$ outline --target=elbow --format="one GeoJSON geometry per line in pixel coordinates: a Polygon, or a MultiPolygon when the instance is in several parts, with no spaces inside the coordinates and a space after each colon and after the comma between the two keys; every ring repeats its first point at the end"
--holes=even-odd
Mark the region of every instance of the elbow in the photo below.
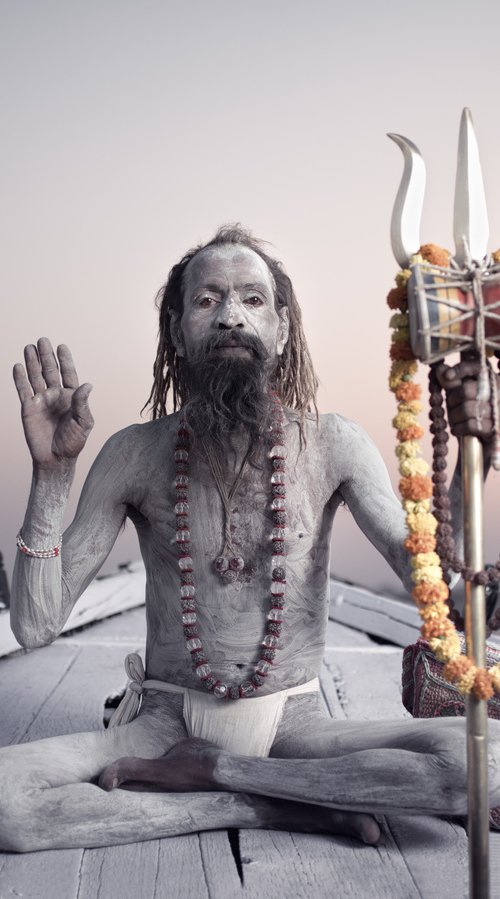
{"type": "Polygon", "coordinates": [[[42,627],[31,622],[25,622],[21,623],[15,616],[11,615],[11,628],[14,635],[19,644],[26,650],[30,650],[51,644],[59,635],[61,629],[54,629],[47,626],[42,627]]]}

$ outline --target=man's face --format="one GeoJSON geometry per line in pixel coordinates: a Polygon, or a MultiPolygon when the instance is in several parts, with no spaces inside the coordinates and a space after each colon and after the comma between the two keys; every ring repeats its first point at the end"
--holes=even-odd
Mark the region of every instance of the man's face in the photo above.
{"type": "Polygon", "coordinates": [[[288,337],[288,309],[275,309],[273,277],[263,259],[249,248],[238,245],[225,245],[220,247],[210,247],[198,253],[188,265],[184,277],[183,315],[172,313],[171,330],[177,352],[188,360],[193,359],[212,335],[224,333],[224,343],[213,352],[222,358],[246,359],[252,357],[252,350],[241,345],[247,335],[260,340],[266,352],[269,364],[274,367],[286,344],[288,337]]]}

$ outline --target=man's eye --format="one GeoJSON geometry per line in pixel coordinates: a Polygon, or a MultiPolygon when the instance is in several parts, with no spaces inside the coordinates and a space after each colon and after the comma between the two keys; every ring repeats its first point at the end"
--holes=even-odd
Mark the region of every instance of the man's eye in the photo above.
{"type": "Polygon", "coordinates": [[[208,308],[210,307],[216,302],[214,298],[207,296],[201,296],[198,301],[198,305],[203,308],[208,308]]]}
{"type": "Polygon", "coordinates": [[[262,298],[260,296],[256,295],[252,295],[250,296],[245,298],[245,303],[251,306],[259,306],[263,304],[262,298]]]}

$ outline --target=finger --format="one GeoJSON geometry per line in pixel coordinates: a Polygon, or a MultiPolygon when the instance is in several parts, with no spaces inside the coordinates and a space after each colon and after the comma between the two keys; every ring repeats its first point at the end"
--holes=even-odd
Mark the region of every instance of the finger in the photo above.
{"type": "Polygon", "coordinates": [[[27,374],[30,383],[34,393],[40,393],[45,391],[46,386],[42,376],[40,361],[38,355],[37,349],[35,345],[27,345],[24,350],[24,355],[27,374]]]}
{"type": "Polygon", "coordinates": [[[57,351],[62,382],[64,387],[75,389],[78,388],[79,384],[77,373],[73,362],[72,355],[68,347],[65,344],[58,346],[57,351]]]}
{"type": "Polygon", "coordinates": [[[92,429],[94,424],[94,420],[88,404],[88,398],[92,389],[92,384],[85,383],[76,389],[72,397],[72,410],[73,416],[87,436],[92,429]]]}
{"type": "Polygon", "coordinates": [[[32,389],[27,377],[25,368],[22,364],[18,363],[13,367],[13,376],[15,384],[21,403],[31,399],[33,394],[32,389]]]}
{"type": "Polygon", "coordinates": [[[43,377],[47,387],[60,387],[60,378],[58,364],[49,338],[40,338],[37,343],[43,377]]]}

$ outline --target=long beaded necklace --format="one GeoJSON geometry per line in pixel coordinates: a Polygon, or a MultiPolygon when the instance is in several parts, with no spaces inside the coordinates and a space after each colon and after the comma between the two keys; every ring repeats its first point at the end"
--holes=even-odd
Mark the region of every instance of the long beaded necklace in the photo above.
{"type": "Polygon", "coordinates": [[[258,652],[259,657],[251,677],[236,684],[229,684],[216,677],[205,654],[197,628],[197,618],[196,587],[193,564],[191,537],[189,526],[189,463],[190,433],[188,423],[184,416],[180,421],[174,455],[175,463],[175,494],[176,536],[180,574],[180,596],[182,621],[187,650],[190,654],[193,669],[205,689],[219,699],[237,699],[249,697],[263,685],[273,665],[282,629],[285,601],[286,579],[286,558],[285,545],[286,523],[286,491],[285,468],[286,453],[284,428],[285,418],[281,404],[276,396],[272,395],[273,404],[269,431],[270,445],[269,455],[272,467],[270,480],[272,497],[270,505],[273,515],[273,526],[271,534],[271,562],[270,609],[267,615],[265,634],[258,652]]]}

